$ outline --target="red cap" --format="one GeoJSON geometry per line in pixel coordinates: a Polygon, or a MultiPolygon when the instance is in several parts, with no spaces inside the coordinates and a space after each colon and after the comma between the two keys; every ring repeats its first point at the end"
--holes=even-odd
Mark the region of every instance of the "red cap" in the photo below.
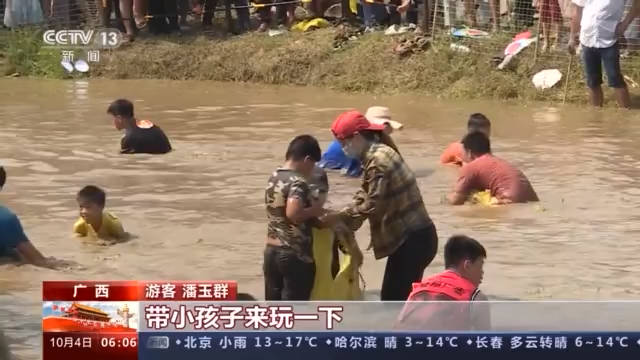
{"type": "Polygon", "coordinates": [[[373,124],[368,121],[365,116],[356,110],[341,113],[333,123],[331,127],[331,131],[338,140],[343,140],[352,136],[356,133],[363,130],[367,130],[382,131],[386,127],[382,124],[373,124]]]}

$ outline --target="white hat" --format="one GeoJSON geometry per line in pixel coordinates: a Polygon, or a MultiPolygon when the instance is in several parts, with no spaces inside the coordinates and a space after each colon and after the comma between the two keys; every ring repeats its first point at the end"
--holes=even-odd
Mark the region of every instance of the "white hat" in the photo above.
{"type": "Polygon", "coordinates": [[[399,130],[403,128],[403,124],[400,123],[391,119],[391,114],[389,108],[380,106],[371,106],[367,111],[365,115],[368,121],[372,123],[381,125],[388,124],[391,128],[395,130],[399,130]]]}

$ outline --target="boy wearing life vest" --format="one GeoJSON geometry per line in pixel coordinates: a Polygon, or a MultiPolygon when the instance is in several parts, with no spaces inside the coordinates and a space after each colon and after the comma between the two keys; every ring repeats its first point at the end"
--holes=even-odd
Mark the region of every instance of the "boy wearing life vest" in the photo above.
{"type": "MultiPolygon", "coordinates": [[[[465,151],[461,141],[457,141],[452,143],[445,149],[440,158],[440,164],[453,164],[457,166],[462,166],[465,161],[465,151]]],[[[490,137],[491,129],[491,122],[484,114],[478,113],[470,114],[467,124],[467,133],[478,132],[482,132],[488,137],[490,137]]]]}
{"type": "Polygon", "coordinates": [[[137,120],[134,116],[134,108],[132,103],[125,99],[120,99],[113,102],[107,109],[107,113],[113,116],[114,125],[117,130],[124,130],[125,134],[121,141],[121,154],[141,153],[156,154],[164,154],[170,152],[172,148],[166,135],[163,130],[148,120],[137,120]]]}
{"type": "Polygon", "coordinates": [[[400,316],[398,326],[403,329],[428,330],[486,330],[490,328],[490,315],[489,308],[486,302],[488,299],[479,289],[484,273],[483,269],[484,261],[487,255],[484,247],[475,239],[462,235],[454,235],[447,242],[445,246],[445,271],[427,278],[421,282],[413,284],[413,289],[400,316]]]}

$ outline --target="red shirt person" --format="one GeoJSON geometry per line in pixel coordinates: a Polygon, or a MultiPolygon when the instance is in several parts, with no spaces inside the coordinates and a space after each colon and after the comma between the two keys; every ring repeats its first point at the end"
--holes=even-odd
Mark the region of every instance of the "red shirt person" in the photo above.
{"type": "MultiPolygon", "coordinates": [[[[462,143],[457,141],[457,142],[452,143],[445,149],[440,158],[440,164],[453,164],[459,166],[463,165],[465,157],[465,151],[462,143]]],[[[482,132],[489,138],[491,131],[491,122],[486,116],[480,113],[475,113],[470,115],[467,124],[467,133],[476,132],[482,132]]]]}
{"type": "Polygon", "coordinates": [[[489,140],[485,134],[478,132],[467,134],[462,141],[466,154],[466,158],[471,161],[461,168],[459,176],[453,192],[448,197],[449,202],[454,205],[462,205],[473,192],[489,190],[492,197],[496,198],[499,203],[521,203],[539,200],[529,181],[522,172],[504,160],[492,155],[489,140]]]}

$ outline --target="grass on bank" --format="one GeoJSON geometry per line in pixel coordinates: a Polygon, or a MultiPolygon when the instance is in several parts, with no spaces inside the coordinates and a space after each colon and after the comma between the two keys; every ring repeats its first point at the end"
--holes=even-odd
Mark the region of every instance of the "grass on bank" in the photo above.
{"type": "MultiPolygon", "coordinates": [[[[90,76],[114,79],[190,79],[324,87],[346,92],[387,93],[413,92],[457,99],[484,99],[549,101],[561,102],[564,94],[564,79],[551,90],[537,91],[531,81],[534,74],[543,69],[557,68],[565,75],[570,57],[562,53],[534,58],[534,44],[515,57],[507,69],[499,71],[491,61],[510,41],[510,35],[505,34],[482,40],[468,39],[457,41],[446,35],[437,35],[429,50],[401,59],[391,51],[396,38],[379,33],[366,34],[335,51],[333,45],[334,29],[323,29],[308,33],[289,33],[275,37],[254,33],[223,39],[209,39],[202,35],[192,35],[180,37],[153,37],[137,40],[133,45],[110,51],[101,51],[101,64],[93,65],[90,76]],[[449,48],[453,41],[470,47],[471,53],[459,53],[449,48]]],[[[5,75],[18,73],[22,76],[61,78],[66,76],[60,64],[60,49],[43,48],[40,33],[32,30],[2,33],[0,53],[5,60],[5,75]]],[[[586,97],[580,63],[577,57],[572,63],[566,102],[584,102],[586,97]]],[[[624,72],[633,79],[640,80],[640,61],[633,58],[624,62],[624,72]]]]}

